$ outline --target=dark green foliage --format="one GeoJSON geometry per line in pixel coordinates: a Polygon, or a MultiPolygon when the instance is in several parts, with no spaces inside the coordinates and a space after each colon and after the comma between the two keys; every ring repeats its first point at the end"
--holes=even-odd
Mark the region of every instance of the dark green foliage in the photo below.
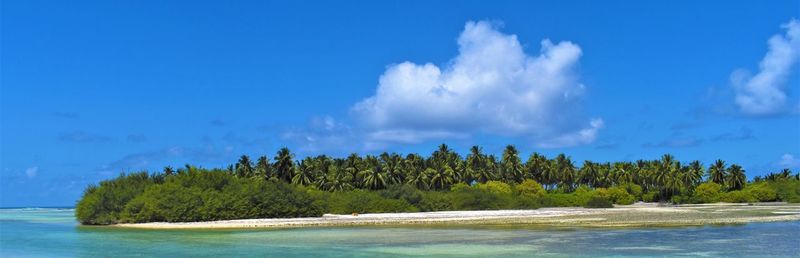
{"type": "Polygon", "coordinates": [[[328,200],[328,212],[338,214],[363,213],[406,212],[414,212],[419,210],[403,199],[391,199],[385,198],[375,192],[360,190],[343,192],[332,194],[328,200]]]}
{"type": "Polygon", "coordinates": [[[594,196],[589,199],[584,207],[587,208],[612,208],[613,206],[612,202],[609,200],[599,196],[594,196]]]}
{"type": "Polygon", "coordinates": [[[421,211],[427,211],[425,212],[436,211],[446,211],[455,210],[451,194],[448,192],[425,192],[421,201],[419,205],[421,211]]]}
{"type": "Polygon", "coordinates": [[[125,206],[129,201],[142,194],[149,185],[155,184],[154,179],[145,172],[141,172],[127,175],[123,174],[114,180],[104,181],[97,186],[89,186],[85,191],[83,196],[76,206],[76,216],[82,224],[112,224],[120,222],[120,216],[125,206]]]}
{"type": "Polygon", "coordinates": [[[192,170],[168,177],[165,182],[161,183],[144,173],[121,176],[115,179],[101,182],[100,187],[90,187],[76,208],[76,215],[82,224],[110,224],[122,222],[145,222],[160,221],[173,222],[276,217],[289,217],[320,216],[323,210],[314,205],[309,195],[296,187],[280,182],[270,182],[256,179],[238,178],[222,170],[192,170]]]}
{"type": "Polygon", "coordinates": [[[409,203],[416,206],[422,201],[423,197],[422,191],[421,191],[411,185],[404,184],[400,185],[393,185],[386,189],[380,192],[380,195],[385,198],[392,199],[397,199],[404,200],[409,203]]]}

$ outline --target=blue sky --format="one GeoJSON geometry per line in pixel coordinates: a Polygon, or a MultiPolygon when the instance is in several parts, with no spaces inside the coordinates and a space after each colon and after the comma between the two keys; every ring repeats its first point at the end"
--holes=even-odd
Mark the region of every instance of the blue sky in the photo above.
{"type": "Polygon", "coordinates": [[[487,152],[499,153],[505,144],[514,144],[526,155],[536,151],[551,156],[564,152],[579,162],[586,159],[598,161],[653,159],[670,152],[682,160],[700,160],[707,164],[718,158],[743,165],[750,177],[786,167],[800,169],[800,68],[799,1],[650,1],[646,3],[582,1],[373,1],[212,2],[196,1],[8,1],[2,4],[0,206],[71,206],[87,185],[129,171],[196,164],[206,167],[227,166],[242,154],[272,156],[279,147],[288,146],[300,156],[324,153],[340,156],[351,152],[374,153],[385,151],[428,153],[444,141],[463,154],[473,144],[482,145],[487,152]]]}

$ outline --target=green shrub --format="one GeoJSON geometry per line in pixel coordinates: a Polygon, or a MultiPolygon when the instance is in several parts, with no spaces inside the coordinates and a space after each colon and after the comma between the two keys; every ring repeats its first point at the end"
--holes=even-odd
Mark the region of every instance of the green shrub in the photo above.
{"type": "Polygon", "coordinates": [[[415,187],[407,184],[397,184],[390,186],[386,189],[380,192],[380,195],[385,198],[392,199],[399,199],[404,200],[410,204],[415,205],[419,204],[423,197],[422,192],[415,187]]]}
{"type": "Polygon", "coordinates": [[[114,179],[100,182],[99,186],[89,186],[84,192],[83,196],[76,206],[75,214],[79,222],[83,224],[96,225],[101,225],[119,223],[121,219],[121,214],[128,202],[144,192],[145,188],[156,183],[153,177],[144,172],[129,174],[123,174],[114,179]]]}
{"type": "Polygon", "coordinates": [[[578,207],[583,206],[584,203],[580,203],[575,194],[555,193],[551,193],[553,194],[548,194],[541,199],[541,206],[546,207],[578,207]]]}
{"type": "Polygon", "coordinates": [[[762,182],[763,183],[749,184],[744,190],[747,191],[754,197],[756,201],[765,202],[776,201],[778,197],[776,190],[770,187],[768,183],[762,182]]]}
{"type": "Polygon", "coordinates": [[[721,191],[722,187],[720,185],[713,182],[707,182],[699,185],[695,190],[692,199],[693,203],[712,203],[719,202],[721,195],[721,191]]]}
{"type": "Polygon", "coordinates": [[[584,206],[586,208],[613,208],[613,205],[611,201],[607,199],[603,198],[599,196],[594,196],[589,199],[584,206]]]}
{"type": "Polygon", "coordinates": [[[630,183],[627,183],[619,185],[619,187],[624,189],[630,194],[634,197],[634,201],[636,200],[640,200],[642,196],[642,187],[636,184],[630,183]]]}
{"type": "Polygon", "coordinates": [[[450,193],[440,192],[425,192],[422,199],[419,204],[419,209],[426,212],[433,211],[447,211],[454,210],[453,203],[450,193]]]}
{"type": "Polygon", "coordinates": [[[454,190],[450,193],[453,206],[456,210],[479,210],[504,209],[513,207],[512,199],[510,193],[510,186],[508,189],[508,193],[487,187],[468,187],[466,188],[461,187],[452,189],[454,190]]]}
{"type": "Polygon", "coordinates": [[[618,187],[613,187],[608,189],[609,199],[611,201],[615,204],[628,205],[633,204],[635,201],[635,197],[629,193],[626,189],[618,187]]]}
{"type": "Polygon", "coordinates": [[[746,191],[731,191],[721,195],[721,201],[725,202],[736,203],[750,203],[755,202],[757,201],[755,197],[750,194],[750,192],[746,191]]]}
{"type": "Polygon", "coordinates": [[[488,182],[481,184],[476,184],[474,187],[480,190],[486,191],[492,194],[499,195],[510,195],[512,192],[511,187],[510,185],[503,182],[497,181],[488,181],[488,182]]]}
{"type": "Polygon", "coordinates": [[[775,181],[768,181],[769,187],[775,190],[779,200],[792,203],[796,203],[800,202],[800,180],[794,179],[779,179],[775,181]]]}
{"type": "Polygon", "coordinates": [[[387,199],[376,193],[363,190],[353,190],[355,191],[343,192],[336,192],[327,200],[329,201],[328,212],[338,214],[363,213],[405,212],[409,212],[418,211],[418,209],[404,200],[400,199],[387,199]]]}
{"type": "Polygon", "coordinates": [[[515,189],[522,198],[530,199],[531,198],[536,199],[544,197],[547,193],[544,189],[541,184],[540,184],[534,180],[530,179],[526,179],[518,185],[516,185],[515,189]]]}
{"type": "Polygon", "coordinates": [[[645,202],[653,202],[657,201],[658,197],[658,193],[653,191],[654,192],[650,192],[643,194],[642,195],[642,200],[645,202]]]}

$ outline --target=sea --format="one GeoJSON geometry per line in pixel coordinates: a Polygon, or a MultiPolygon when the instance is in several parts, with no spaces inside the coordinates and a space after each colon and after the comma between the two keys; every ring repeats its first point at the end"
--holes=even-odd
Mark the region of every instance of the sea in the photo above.
{"type": "Polygon", "coordinates": [[[0,257],[315,257],[394,257],[417,256],[452,257],[671,257],[679,256],[726,257],[800,257],[800,222],[775,222],[734,225],[689,227],[658,227],[602,229],[593,228],[537,227],[521,225],[486,226],[374,226],[277,229],[223,230],[155,230],[127,229],[78,225],[72,208],[17,208],[13,209],[0,209],[0,257]]]}

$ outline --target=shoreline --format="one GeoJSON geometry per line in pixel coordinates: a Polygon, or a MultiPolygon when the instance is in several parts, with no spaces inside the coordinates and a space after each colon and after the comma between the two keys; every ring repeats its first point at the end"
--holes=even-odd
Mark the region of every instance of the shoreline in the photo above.
{"type": "Polygon", "coordinates": [[[110,227],[146,229],[237,229],[260,228],[285,228],[394,225],[510,225],[514,224],[561,227],[624,227],[689,226],[732,224],[740,224],[753,222],[800,221],[800,204],[766,203],[752,204],[729,204],[725,203],[692,205],[660,206],[650,203],[640,203],[632,205],[623,205],[605,209],[594,209],[574,207],[542,208],[534,210],[502,210],[393,213],[382,213],[351,215],[326,214],[320,217],[252,219],[194,222],[154,222],[110,225],[110,227]]]}

